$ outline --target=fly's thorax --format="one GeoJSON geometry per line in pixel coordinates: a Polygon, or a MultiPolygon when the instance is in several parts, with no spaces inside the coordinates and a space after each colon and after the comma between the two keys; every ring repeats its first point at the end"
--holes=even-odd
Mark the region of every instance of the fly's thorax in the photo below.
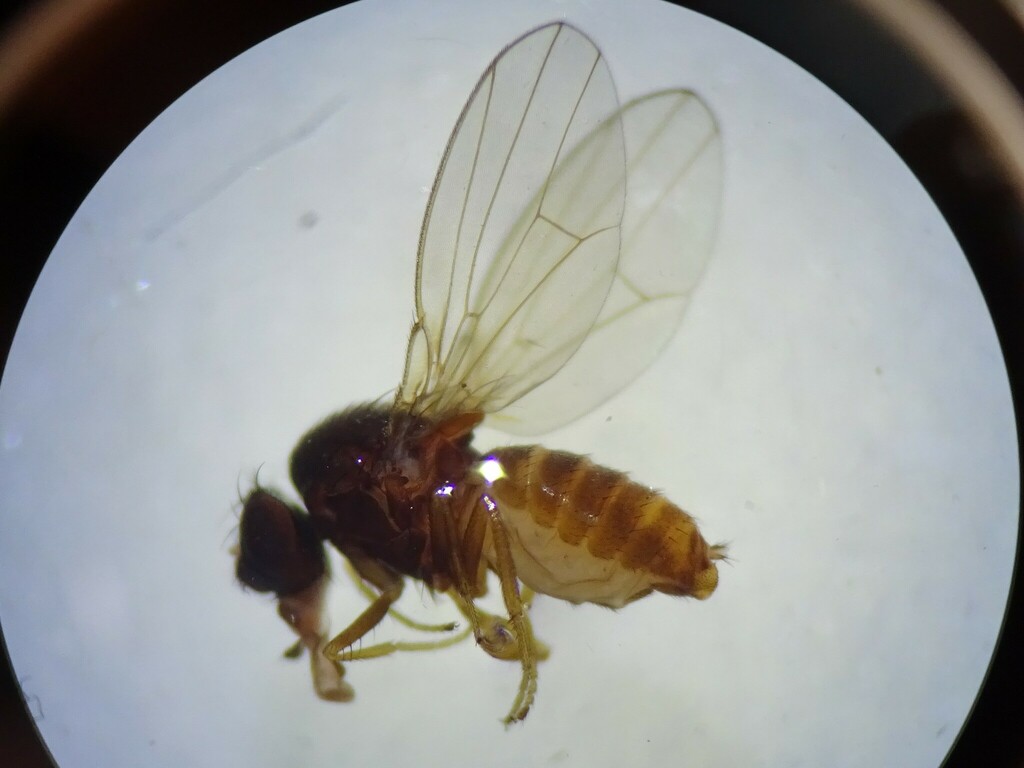
{"type": "MultiPolygon", "coordinates": [[[[292,455],[291,466],[293,480],[307,506],[318,536],[331,541],[343,554],[373,557],[406,574],[418,577],[432,569],[429,513],[432,496],[441,488],[458,486],[476,457],[469,445],[472,432],[437,423],[380,404],[363,404],[333,415],[309,431],[299,442],[292,455]]],[[[468,419],[471,425],[480,419],[468,419]]]]}
{"type": "Polygon", "coordinates": [[[305,500],[318,493],[331,493],[352,488],[364,487],[371,482],[382,459],[387,440],[389,418],[388,409],[377,404],[370,403],[358,405],[332,415],[308,431],[299,441],[291,455],[290,467],[293,484],[305,500]]]}
{"type": "Polygon", "coordinates": [[[330,541],[344,553],[359,553],[383,560],[405,573],[417,561],[424,545],[424,537],[415,524],[416,510],[403,495],[404,482],[394,470],[389,455],[390,408],[374,403],[355,406],[329,417],[306,433],[299,441],[291,456],[291,473],[294,485],[303,498],[318,535],[330,541]]]}

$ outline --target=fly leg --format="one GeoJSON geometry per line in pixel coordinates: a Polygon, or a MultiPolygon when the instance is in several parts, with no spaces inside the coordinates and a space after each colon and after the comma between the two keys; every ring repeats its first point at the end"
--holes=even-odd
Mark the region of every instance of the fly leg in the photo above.
{"type": "MultiPolygon", "coordinates": [[[[520,589],[520,599],[523,607],[524,613],[528,613],[532,606],[533,601],[536,595],[533,589],[523,584],[520,589]]],[[[535,651],[535,655],[538,661],[548,660],[550,654],[550,650],[549,646],[534,635],[533,640],[535,651]]]]}
{"type": "Polygon", "coordinates": [[[360,577],[380,590],[380,594],[375,597],[367,608],[345,629],[328,642],[323,650],[324,656],[333,661],[344,661],[354,657],[350,647],[379,624],[402,594],[404,582],[400,575],[382,564],[370,558],[354,558],[350,557],[352,566],[360,577]]]}
{"type": "Polygon", "coordinates": [[[448,496],[434,496],[431,506],[431,538],[437,545],[437,550],[448,562],[454,583],[449,593],[459,610],[468,621],[477,643],[490,655],[500,659],[513,660],[518,658],[518,651],[510,630],[502,620],[477,608],[473,598],[486,592],[486,575],[482,566],[482,551],[487,529],[487,519],[481,508],[471,500],[463,531],[459,532],[452,498],[448,496]]]}
{"type": "Polygon", "coordinates": [[[511,708],[505,719],[506,726],[525,718],[533,702],[537,686],[537,674],[538,646],[532,630],[532,626],[518,588],[518,581],[508,532],[496,503],[485,494],[479,497],[478,506],[482,504],[486,510],[495,554],[495,569],[499,577],[503,597],[508,613],[508,619],[515,633],[515,638],[522,670],[520,686],[511,708]]]}
{"type": "Polygon", "coordinates": [[[459,610],[468,621],[478,645],[493,657],[504,660],[518,660],[520,655],[513,628],[508,621],[479,609],[473,599],[486,593],[486,575],[482,554],[488,523],[486,513],[472,495],[468,499],[469,509],[464,518],[464,529],[460,532],[456,520],[463,516],[454,515],[452,497],[435,496],[431,510],[431,539],[439,544],[438,550],[445,553],[454,581],[454,588],[448,591],[459,610]]]}
{"type": "Polygon", "coordinates": [[[383,657],[399,651],[428,651],[441,649],[455,645],[467,638],[471,632],[471,628],[467,626],[464,630],[442,640],[421,642],[390,641],[340,652],[345,661],[352,661],[383,657]]]}
{"type": "MultiPolygon", "coordinates": [[[[494,615],[480,608],[453,590],[448,593],[459,610],[469,621],[471,631],[475,620],[477,631],[475,635],[477,643],[491,656],[502,660],[515,661],[520,659],[519,649],[512,623],[509,619],[494,615]]],[[[534,636],[534,656],[539,662],[550,657],[550,649],[546,644],[534,636]]],[[[529,592],[533,596],[529,588],[523,588],[521,596],[524,612],[528,612],[528,601],[525,596],[529,592]]]]}
{"type": "MultiPolygon", "coordinates": [[[[450,622],[443,624],[427,624],[411,619],[393,607],[387,612],[390,616],[401,624],[411,629],[424,632],[447,632],[452,631],[458,627],[457,622],[450,622]]],[[[354,567],[345,559],[345,567],[360,593],[372,602],[377,596],[366,584],[354,567]]]]}
{"type": "MultiPolygon", "coordinates": [[[[478,644],[491,656],[503,660],[519,660],[522,667],[520,689],[504,722],[509,724],[523,719],[529,711],[537,686],[537,661],[547,657],[549,650],[535,639],[526,609],[533,593],[529,592],[524,600],[520,593],[508,532],[495,502],[486,493],[469,497],[470,504],[459,546],[451,548],[465,556],[454,558],[453,567],[456,582],[451,594],[457,606],[469,622],[478,644]],[[489,531],[495,555],[494,569],[498,574],[508,615],[507,619],[494,616],[476,607],[473,598],[484,593],[485,588],[484,571],[481,564],[483,545],[489,531]]],[[[457,541],[453,515],[446,515],[448,536],[457,541]]],[[[432,527],[432,533],[440,527],[436,522],[432,527]]]]}
{"type": "MultiPolygon", "coordinates": [[[[298,658],[305,648],[309,650],[314,687],[320,698],[333,701],[352,701],[354,690],[342,680],[344,668],[340,660],[326,656],[326,622],[323,618],[323,600],[326,593],[327,580],[326,576],[302,592],[279,599],[279,613],[301,638],[284,652],[287,658],[298,658]]],[[[381,657],[399,651],[416,651],[433,650],[454,645],[468,637],[471,630],[468,626],[465,630],[439,641],[429,642],[387,642],[341,652],[346,661],[381,657]]],[[[388,614],[413,628],[425,631],[450,631],[457,625],[453,622],[442,625],[427,625],[416,622],[391,609],[388,614]]],[[[346,564],[362,593],[372,600],[377,598],[350,564],[346,564]]]]}
{"type": "MultiPolygon", "coordinates": [[[[352,558],[351,564],[360,581],[368,582],[380,590],[380,594],[373,597],[371,604],[345,629],[324,646],[322,656],[335,663],[381,657],[399,651],[419,651],[434,650],[454,645],[468,636],[469,630],[438,641],[426,642],[387,642],[355,649],[351,647],[373,629],[390,613],[394,613],[392,606],[402,594],[404,583],[402,576],[375,560],[368,558],[352,558]]],[[[450,629],[452,625],[433,626],[407,620],[417,628],[424,628],[428,631],[442,631],[450,629]]]]}
{"type": "Polygon", "coordinates": [[[354,690],[343,680],[344,668],[340,662],[327,658],[323,652],[326,640],[326,623],[323,618],[323,603],[328,577],[325,575],[302,591],[279,598],[278,611],[282,618],[289,624],[299,637],[297,643],[286,651],[285,655],[291,658],[298,658],[304,646],[309,651],[312,677],[315,691],[320,698],[331,701],[345,702],[353,700],[354,690]]]}

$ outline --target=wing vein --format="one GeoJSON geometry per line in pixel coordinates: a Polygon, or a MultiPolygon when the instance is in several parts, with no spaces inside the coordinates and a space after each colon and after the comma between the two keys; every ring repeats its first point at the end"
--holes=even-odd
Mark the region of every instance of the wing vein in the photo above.
{"type": "MultiPolygon", "coordinates": [[[[460,246],[464,230],[466,213],[474,185],[476,181],[481,149],[485,139],[492,102],[496,77],[496,66],[489,80],[483,119],[476,145],[468,182],[465,189],[461,206],[459,222],[453,248],[456,255],[451,261],[448,280],[449,286],[453,284],[460,246]]],[[[451,291],[450,286],[441,315],[442,320],[438,338],[437,358],[440,358],[440,350],[444,348],[444,342],[447,330],[450,309],[451,291]]],[[[469,286],[472,284],[472,274],[475,269],[478,252],[477,247],[473,252],[471,258],[469,286]]],[[[439,376],[443,371],[446,363],[438,359],[439,376]]],[[[465,297],[470,293],[467,289],[465,297]]],[[[466,298],[463,302],[465,307],[466,298]]]]}
{"type": "MultiPolygon", "coordinates": [[[[551,53],[561,33],[560,27],[548,47],[538,74],[533,83],[527,103],[520,118],[512,141],[503,161],[502,168],[492,193],[478,233],[474,247],[472,264],[470,272],[468,285],[472,288],[476,262],[483,239],[484,233],[487,229],[496,199],[502,188],[508,169],[511,158],[517,148],[523,127],[533,106],[537,90],[547,68],[551,53]]],[[[464,315],[469,313],[468,303],[471,291],[467,289],[464,304],[464,315]]],[[[495,67],[495,79],[497,74],[495,67]]]]}
{"type": "Polygon", "coordinates": [[[455,124],[428,202],[417,255],[415,314],[396,406],[434,421],[473,411],[488,415],[510,431],[533,435],[574,420],[624,387],[653,361],[675,330],[706,267],[718,225],[722,170],[718,122],[699,96],[681,87],[656,91],[621,105],[603,54],[585,34],[563,21],[530,30],[505,47],[486,67],[455,124]]]}
{"type": "MultiPolygon", "coordinates": [[[[593,237],[618,228],[617,226],[610,226],[596,230],[583,238],[578,238],[576,243],[566,251],[564,255],[555,262],[544,275],[529,291],[515,307],[503,320],[491,335],[486,344],[481,347],[475,359],[470,364],[467,370],[472,370],[478,363],[490,350],[492,346],[512,321],[535,294],[557,270],[561,268],[570,257],[575,254],[579,247],[593,237]]],[[[469,347],[466,346],[456,366],[460,366],[469,347]]]]}

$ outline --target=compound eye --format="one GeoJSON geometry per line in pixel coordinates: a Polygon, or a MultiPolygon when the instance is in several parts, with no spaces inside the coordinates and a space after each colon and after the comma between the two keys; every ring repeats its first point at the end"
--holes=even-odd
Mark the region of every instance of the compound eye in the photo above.
{"type": "Polygon", "coordinates": [[[313,529],[311,518],[301,510],[285,503],[267,491],[256,489],[245,500],[241,516],[239,531],[239,552],[236,564],[236,575],[241,583],[259,592],[274,592],[280,597],[301,591],[319,579],[326,571],[323,548],[313,529]]]}

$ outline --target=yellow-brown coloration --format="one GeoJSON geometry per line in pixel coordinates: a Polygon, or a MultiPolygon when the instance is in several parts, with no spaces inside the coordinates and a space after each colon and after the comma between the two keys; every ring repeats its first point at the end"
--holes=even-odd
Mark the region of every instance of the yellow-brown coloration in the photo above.
{"type": "Polygon", "coordinates": [[[631,480],[624,474],[595,464],[584,456],[548,450],[540,446],[522,446],[495,450],[490,456],[501,464],[505,476],[495,481],[490,491],[509,528],[518,578],[535,591],[575,602],[594,602],[616,608],[654,591],[706,599],[717,587],[718,573],[713,561],[724,557],[724,547],[709,546],[688,514],[658,493],[631,480]]]}
{"type": "Polygon", "coordinates": [[[300,639],[289,655],[309,649],[316,692],[326,700],[351,700],[343,662],[446,647],[471,633],[480,648],[496,659],[519,662],[522,676],[505,723],[524,719],[537,690],[537,664],[547,656],[546,646],[535,637],[528,611],[532,592],[617,608],[654,591],[705,598],[715,590],[724,547],[708,547],[691,517],[657,493],[583,457],[532,447],[500,449],[482,462],[471,432],[487,415],[523,434],[538,434],[575,420],[624,387],[656,357],[682,317],[713,243],[721,186],[721,145],[714,117],[698,96],[682,88],[665,89],[620,105],[611,72],[594,42],[570,25],[559,21],[528,32],[503,49],[481,75],[452,131],[429,197],[417,251],[413,323],[406,348],[404,372],[391,407],[377,399],[330,416],[302,437],[291,456],[291,479],[304,504],[301,508],[256,485],[242,504],[236,573],[241,584],[277,595],[280,613],[300,639]],[[331,638],[322,602],[328,575],[325,542],[345,557],[370,603],[331,638]],[[410,620],[394,608],[409,578],[450,596],[469,626],[457,636],[451,623],[431,625],[410,620]],[[361,642],[389,615],[412,630],[449,634],[421,642],[361,642]],[[487,592],[487,571],[496,573],[506,616],[492,615],[475,604],[487,592]]]}

